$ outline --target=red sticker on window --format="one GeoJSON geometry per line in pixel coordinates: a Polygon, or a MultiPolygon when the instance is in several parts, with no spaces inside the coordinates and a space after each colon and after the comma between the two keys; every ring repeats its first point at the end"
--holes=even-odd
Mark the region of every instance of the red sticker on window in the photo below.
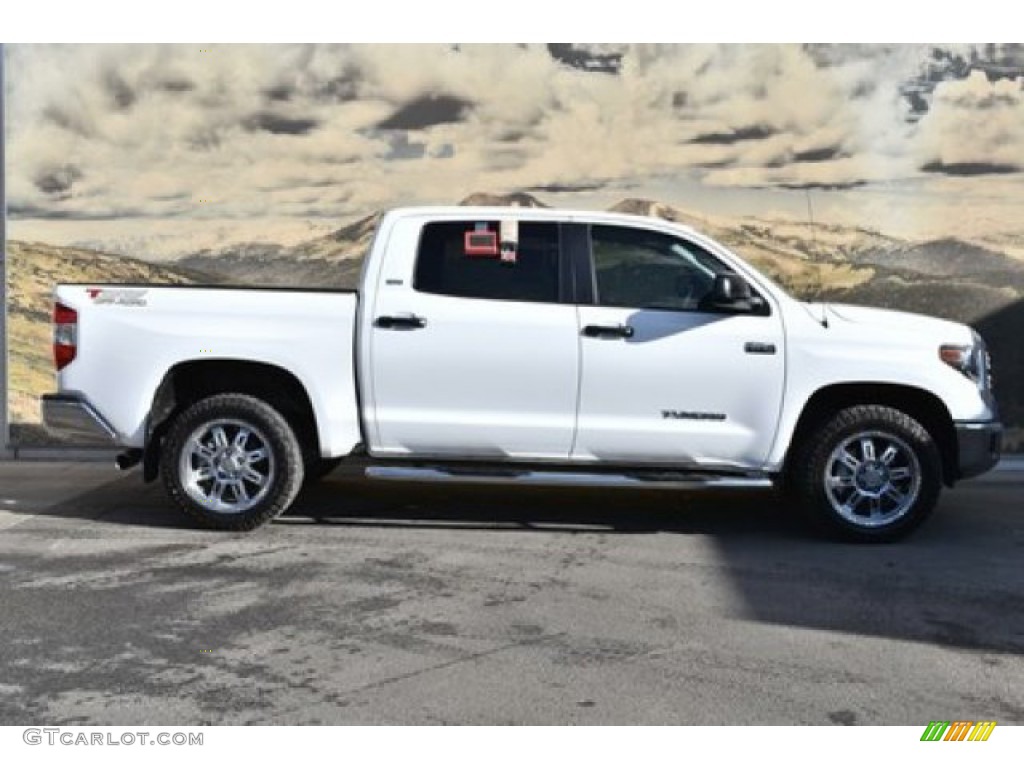
{"type": "Polygon", "coordinates": [[[465,233],[464,240],[464,253],[468,256],[497,256],[499,253],[498,237],[496,232],[473,230],[465,233]]]}

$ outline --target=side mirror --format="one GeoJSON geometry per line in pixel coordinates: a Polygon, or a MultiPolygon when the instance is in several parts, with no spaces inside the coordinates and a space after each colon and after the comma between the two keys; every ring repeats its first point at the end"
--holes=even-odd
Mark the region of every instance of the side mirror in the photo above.
{"type": "Polygon", "coordinates": [[[703,303],[708,309],[738,312],[751,312],[754,307],[754,297],[749,284],[742,278],[734,273],[724,273],[716,275],[710,292],[703,303]]]}

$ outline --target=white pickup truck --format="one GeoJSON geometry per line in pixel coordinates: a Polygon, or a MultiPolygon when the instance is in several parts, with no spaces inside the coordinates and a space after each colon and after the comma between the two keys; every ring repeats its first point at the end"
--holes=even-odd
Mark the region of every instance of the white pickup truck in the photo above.
{"type": "Polygon", "coordinates": [[[395,480],[679,487],[781,487],[815,521],[836,534],[859,540],[892,540],[918,526],[935,507],[941,487],[992,468],[999,457],[1001,434],[984,341],[969,327],[928,317],[848,306],[801,303],[723,246],[692,230],[666,221],[616,214],[517,208],[430,207],[393,210],[380,222],[357,292],[70,284],[56,287],[54,347],[60,392],[42,397],[44,422],[67,439],[122,447],[121,468],[141,462],[147,482],[161,474],[172,499],[200,522],[219,529],[252,529],[287,510],[303,485],[344,460],[357,462],[370,477],[395,480]]]}

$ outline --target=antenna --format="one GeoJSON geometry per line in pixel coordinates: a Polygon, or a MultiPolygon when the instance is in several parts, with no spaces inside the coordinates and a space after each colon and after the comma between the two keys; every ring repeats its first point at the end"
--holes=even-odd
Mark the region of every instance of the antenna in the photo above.
{"type": "Polygon", "coordinates": [[[816,252],[817,248],[816,238],[816,234],[811,195],[811,190],[808,188],[805,190],[809,222],[812,245],[813,250],[816,252]]]}
{"type": "MultiPolygon", "coordinates": [[[[817,251],[816,230],[813,213],[813,208],[810,188],[806,188],[805,191],[812,247],[811,258],[814,259],[814,255],[817,251]]],[[[825,307],[822,304],[822,312],[820,322],[824,328],[828,328],[828,320],[825,307]]],[[[818,288],[818,294],[817,298],[820,299],[824,287],[819,273],[818,288]]]]}

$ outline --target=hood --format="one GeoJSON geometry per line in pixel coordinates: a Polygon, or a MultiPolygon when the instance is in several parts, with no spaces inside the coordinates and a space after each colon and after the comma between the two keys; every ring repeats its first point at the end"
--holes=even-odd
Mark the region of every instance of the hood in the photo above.
{"type": "Polygon", "coordinates": [[[860,325],[875,329],[883,329],[891,333],[939,337],[950,343],[971,343],[972,333],[968,326],[951,321],[919,314],[851,305],[831,303],[814,307],[820,311],[824,309],[824,315],[830,323],[837,322],[860,325]]]}

